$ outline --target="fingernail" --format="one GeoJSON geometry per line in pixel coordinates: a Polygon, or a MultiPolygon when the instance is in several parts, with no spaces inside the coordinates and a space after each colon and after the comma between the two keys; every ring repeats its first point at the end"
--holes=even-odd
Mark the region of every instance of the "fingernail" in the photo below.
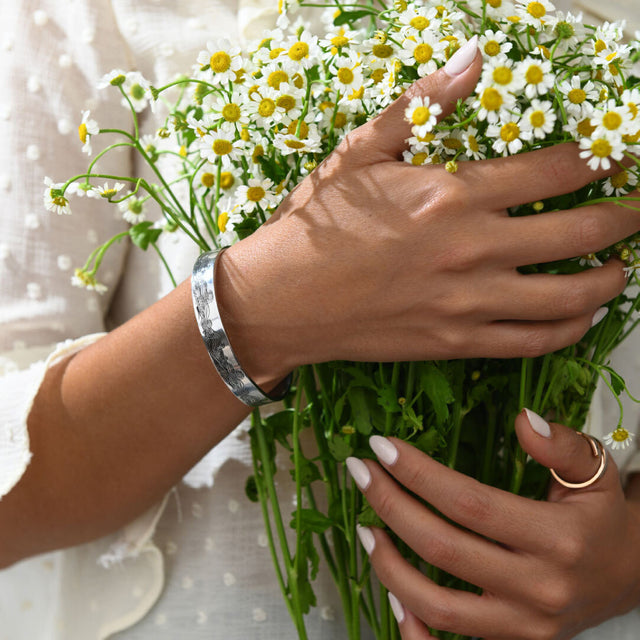
{"type": "Polygon", "coordinates": [[[606,307],[600,307],[595,313],[592,319],[591,325],[592,327],[596,325],[601,321],[602,321],[607,314],[608,312],[608,308],[606,307]]]}
{"type": "Polygon", "coordinates": [[[399,454],[397,448],[393,445],[391,441],[384,437],[375,435],[369,439],[370,446],[381,462],[389,466],[394,464],[397,460],[399,454]]]}
{"type": "Polygon", "coordinates": [[[451,77],[455,77],[460,75],[470,66],[474,59],[475,59],[478,47],[478,36],[476,34],[456,52],[447,62],[444,67],[445,72],[451,77]]]}
{"type": "Polygon", "coordinates": [[[358,486],[363,491],[368,488],[371,482],[371,475],[365,463],[359,459],[354,457],[348,457],[346,460],[347,467],[351,475],[358,486]]]}
{"type": "Polygon", "coordinates": [[[388,597],[392,611],[398,623],[400,624],[404,621],[405,617],[405,612],[404,607],[394,594],[388,591],[388,597]]]}
{"type": "Polygon", "coordinates": [[[363,547],[369,556],[373,552],[375,545],[375,539],[373,534],[370,528],[359,525],[357,525],[356,530],[361,543],[363,547]]]}
{"type": "Polygon", "coordinates": [[[548,438],[551,436],[551,430],[549,424],[540,416],[536,413],[526,408],[525,409],[526,415],[533,430],[538,434],[543,437],[548,438]]]}

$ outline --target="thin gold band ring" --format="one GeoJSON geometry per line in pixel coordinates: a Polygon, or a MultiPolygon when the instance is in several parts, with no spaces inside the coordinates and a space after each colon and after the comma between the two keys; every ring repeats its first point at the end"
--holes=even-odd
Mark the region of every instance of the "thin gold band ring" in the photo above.
{"type": "Polygon", "coordinates": [[[554,469],[550,469],[551,474],[557,482],[566,487],[572,489],[579,489],[588,487],[592,485],[603,476],[606,471],[608,464],[608,455],[606,450],[600,441],[594,437],[578,431],[578,435],[586,439],[590,444],[593,456],[600,459],[600,464],[594,475],[589,479],[580,483],[571,483],[561,478],[554,469]]]}

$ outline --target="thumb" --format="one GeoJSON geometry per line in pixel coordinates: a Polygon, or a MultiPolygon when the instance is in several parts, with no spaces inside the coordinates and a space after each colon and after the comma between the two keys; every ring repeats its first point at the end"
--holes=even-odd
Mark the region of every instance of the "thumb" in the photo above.
{"type": "MultiPolygon", "coordinates": [[[[571,483],[580,483],[589,480],[598,472],[602,460],[601,455],[594,455],[590,441],[571,428],[555,423],[548,423],[539,415],[528,409],[524,409],[517,417],[515,425],[518,439],[524,450],[539,463],[555,471],[564,480],[571,483]]],[[[589,489],[594,490],[606,490],[620,484],[615,463],[609,454],[605,452],[608,462],[607,470],[589,489]]],[[[588,489],[567,489],[554,480],[550,490],[550,497],[561,491],[563,496],[568,491],[584,491],[588,489]]]]}
{"type": "Polygon", "coordinates": [[[372,134],[368,139],[372,140],[375,147],[372,151],[377,157],[377,161],[398,159],[406,148],[406,139],[411,136],[411,124],[405,120],[405,112],[412,98],[429,96],[431,103],[438,103],[442,108],[442,112],[438,117],[439,121],[454,111],[458,99],[468,97],[477,83],[482,65],[482,57],[478,52],[478,37],[474,36],[457,51],[442,68],[412,84],[408,89],[376,118],[366,125],[372,134]]]}

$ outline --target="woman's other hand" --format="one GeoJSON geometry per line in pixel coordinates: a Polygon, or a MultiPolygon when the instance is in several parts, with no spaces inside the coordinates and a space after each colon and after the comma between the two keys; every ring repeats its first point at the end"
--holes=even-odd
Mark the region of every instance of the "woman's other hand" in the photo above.
{"type": "Polygon", "coordinates": [[[335,151],[288,196],[269,223],[221,256],[217,281],[224,322],[243,367],[259,378],[264,370],[284,375],[297,365],[339,359],[369,361],[536,356],[577,342],[590,327],[596,311],[625,288],[622,263],[614,259],[601,268],[574,275],[521,275],[519,266],[571,258],[602,249],[640,230],[640,213],[608,204],[525,217],[508,217],[507,208],[573,191],[606,174],[592,171],[578,156],[577,144],[566,144],[513,157],[460,163],[456,174],[448,173],[443,165],[414,166],[401,160],[411,130],[403,115],[412,96],[428,95],[443,107],[442,118],[475,88],[482,57],[471,50],[468,67],[456,76],[443,69],[418,82],[376,119],[351,132],[335,151]]]}
{"type": "MultiPolygon", "coordinates": [[[[375,436],[371,443],[384,469],[374,462],[349,459],[349,469],[377,513],[399,536],[427,562],[482,588],[482,595],[437,586],[400,556],[387,534],[376,528],[358,530],[377,575],[393,595],[391,600],[398,619],[403,640],[423,640],[430,637],[429,628],[495,640],[559,640],[573,638],[577,633],[637,606],[640,601],[640,503],[624,496],[617,468],[611,459],[604,475],[588,488],[569,489],[552,480],[547,502],[537,502],[487,486],[436,462],[405,442],[375,436]],[[437,515],[404,490],[408,489],[434,507],[442,516],[437,515]]],[[[531,456],[570,482],[580,482],[592,477],[599,466],[587,440],[559,423],[549,425],[536,414],[523,412],[516,419],[516,430],[520,443],[531,456]]]]}

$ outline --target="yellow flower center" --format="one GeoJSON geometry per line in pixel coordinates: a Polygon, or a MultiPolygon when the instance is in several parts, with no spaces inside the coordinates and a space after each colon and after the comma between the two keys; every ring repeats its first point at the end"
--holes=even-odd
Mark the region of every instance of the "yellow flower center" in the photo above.
{"type": "Polygon", "coordinates": [[[543,80],[544,76],[542,69],[535,65],[531,65],[527,70],[525,76],[527,83],[533,85],[539,84],[543,80]]]}
{"type": "Polygon", "coordinates": [[[276,103],[272,100],[268,98],[262,99],[259,105],[258,110],[259,115],[263,117],[267,117],[271,116],[274,112],[276,108],[276,103]]]}
{"type": "Polygon", "coordinates": [[[619,442],[623,442],[627,440],[630,436],[628,431],[622,427],[618,427],[612,432],[611,436],[614,441],[619,442]]]}
{"type": "Polygon", "coordinates": [[[593,141],[591,146],[591,150],[594,156],[602,158],[607,157],[611,154],[612,150],[611,144],[605,139],[601,138],[593,141]]]}
{"type": "Polygon", "coordinates": [[[469,135],[467,141],[470,150],[474,152],[479,152],[479,147],[478,142],[475,136],[471,135],[469,135]]]}
{"type": "Polygon", "coordinates": [[[584,118],[577,126],[577,130],[580,135],[584,137],[590,137],[593,132],[594,132],[595,128],[591,123],[589,118],[584,118]]]}
{"type": "Polygon", "coordinates": [[[536,128],[542,127],[545,123],[546,119],[543,111],[538,110],[531,113],[530,118],[530,123],[536,128]]]}
{"type": "Polygon", "coordinates": [[[304,80],[303,76],[298,73],[295,73],[292,79],[294,86],[299,89],[301,89],[304,85],[304,80]]]}
{"type": "Polygon", "coordinates": [[[497,8],[501,7],[502,3],[502,0],[487,0],[487,4],[491,6],[493,8],[497,8]]]}
{"type": "Polygon", "coordinates": [[[372,51],[373,55],[379,58],[385,59],[391,56],[393,52],[393,48],[389,45],[385,44],[377,44],[373,46],[372,51]]]}
{"type": "Polygon", "coordinates": [[[500,52],[500,45],[497,41],[491,40],[486,43],[484,48],[484,52],[489,56],[497,56],[500,52]]]}
{"type": "Polygon", "coordinates": [[[419,126],[426,124],[431,116],[430,111],[428,107],[423,106],[415,108],[412,114],[412,123],[419,126]]]}
{"type": "Polygon", "coordinates": [[[617,130],[622,125],[623,121],[622,117],[616,112],[610,111],[605,114],[602,121],[605,128],[609,130],[617,130]]]}
{"type": "Polygon", "coordinates": [[[499,110],[503,103],[503,99],[499,91],[493,88],[488,88],[483,91],[481,98],[481,103],[482,107],[489,111],[495,111],[499,110]]]}
{"type": "Polygon", "coordinates": [[[502,126],[500,133],[502,140],[506,142],[512,142],[518,138],[520,133],[520,129],[518,125],[512,122],[510,122],[502,126]]]}
{"type": "Polygon", "coordinates": [[[345,126],[347,122],[347,117],[345,116],[347,115],[342,112],[337,112],[335,118],[334,122],[334,126],[337,128],[341,128],[345,126]]]}
{"type": "Polygon", "coordinates": [[[428,157],[428,154],[424,152],[419,152],[421,153],[417,153],[412,157],[411,162],[414,166],[418,166],[423,165],[426,161],[428,157]]]}
{"type": "Polygon", "coordinates": [[[224,106],[222,110],[222,115],[225,120],[229,122],[235,122],[239,120],[241,116],[241,111],[239,106],[235,103],[231,103],[224,106]]]}
{"type": "Polygon", "coordinates": [[[298,62],[309,55],[309,47],[307,43],[299,41],[292,45],[289,50],[288,54],[291,59],[298,62]]]}
{"type": "Polygon", "coordinates": [[[270,51],[269,54],[270,59],[273,60],[279,57],[280,54],[285,51],[285,48],[279,47],[281,48],[275,48],[270,51]]]}
{"type": "Polygon", "coordinates": [[[373,70],[371,74],[371,79],[373,80],[374,84],[378,84],[384,78],[385,70],[384,68],[378,68],[373,70]]]}
{"type": "Polygon", "coordinates": [[[264,198],[266,194],[265,190],[259,186],[255,186],[247,188],[247,200],[255,202],[258,202],[264,198]]]}
{"type": "Polygon", "coordinates": [[[605,49],[606,49],[606,44],[603,40],[599,39],[595,42],[594,46],[595,54],[599,53],[605,49]]]}
{"type": "Polygon", "coordinates": [[[87,139],[88,132],[87,127],[85,123],[83,123],[79,126],[78,131],[79,137],[81,142],[84,144],[86,143],[87,139]]]}
{"type": "Polygon", "coordinates": [[[623,188],[628,182],[628,174],[626,170],[624,170],[614,175],[610,178],[612,186],[616,189],[623,188]]]}
{"type": "Polygon", "coordinates": [[[285,145],[289,147],[289,148],[296,149],[296,150],[301,149],[305,147],[305,143],[302,142],[298,140],[294,140],[288,139],[289,140],[285,140],[285,145]]]}
{"type": "Polygon", "coordinates": [[[354,78],[354,74],[352,70],[345,67],[341,67],[337,72],[337,77],[339,81],[343,84],[349,84],[353,82],[354,78]]]}
{"type": "Polygon", "coordinates": [[[59,195],[52,198],[52,200],[53,204],[60,207],[66,207],[68,204],[68,200],[63,196],[59,195]]]}
{"type": "Polygon", "coordinates": [[[225,139],[216,139],[213,143],[212,148],[215,154],[221,156],[231,153],[233,147],[231,142],[225,139]]]}
{"type": "Polygon", "coordinates": [[[206,172],[202,174],[201,179],[201,183],[207,188],[212,188],[214,185],[215,178],[213,174],[208,172],[206,172]]]}
{"type": "Polygon", "coordinates": [[[331,41],[332,45],[339,48],[345,46],[349,44],[349,40],[347,37],[339,35],[332,38],[331,41]]]}
{"type": "Polygon", "coordinates": [[[459,139],[451,137],[447,138],[443,140],[443,145],[447,148],[451,150],[457,150],[462,146],[462,142],[459,139]]]}
{"type": "Polygon", "coordinates": [[[256,146],[253,151],[252,156],[252,161],[256,164],[259,160],[264,154],[264,149],[262,145],[256,145],[256,146]]]}
{"type": "Polygon", "coordinates": [[[504,85],[508,85],[512,80],[513,76],[512,72],[509,68],[504,66],[500,66],[495,68],[493,72],[493,80],[498,84],[504,85]]]}
{"type": "Polygon", "coordinates": [[[579,104],[583,103],[586,99],[586,94],[584,90],[579,88],[575,88],[569,91],[568,96],[569,101],[573,104],[579,104]]]}
{"type": "Polygon", "coordinates": [[[229,68],[231,64],[231,58],[225,51],[219,51],[212,55],[210,59],[210,66],[212,70],[217,73],[221,73],[226,72],[229,68]]]}
{"type": "Polygon", "coordinates": [[[287,112],[295,107],[296,103],[295,98],[290,95],[282,95],[277,98],[276,103],[277,106],[283,109],[287,112]]]}
{"type": "Polygon", "coordinates": [[[427,43],[423,43],[416,46],[413,53],[414,58],[418,64],[422,64],[427,62],[431,60],[433,53],[433,48],[427,43]]]}
{"type": "Polygon", "coordinates": [[[227,190],[231,188],[235,182],[235,178],[231,172],[221,172],[220,177],[220,186],[223,190],[227,190]]]}
{"type": "Polygon", "coordinates": [[[423,30],[429,26],[430,22],[426,17],[420,16],[416,16],[410,20],[410,26],[419,31],[423,30]]]}
{"type": "Polygon", "coordinates": [[[288,82],[289,78],[288,74],[284,71],[280,70],[277,70],[270,73],[267,79],[267,82],[269,86],[277,90],[282,82],[288,82]]]}
{"type": "Polygon", "coordinates": [[[226,229],[227,224],[229,219],[229,214],[226,212],[222,212],[218,217],[217,222],[218,228],[221,233],[223,233],[226,229]]]}
{"type": "MultiPolygon", "coordinates": [[[[299,137],[303,139],[307,137],[309,133],[309,127],[306,122],[302,121],[300,128],[299,137]]],[[[295,120],[288,125],[287,129],[287,133],[291,135],[296,135],[299,120],[295,120]]]]}
{"type": "Polygon", "coordinates": [[[539,2],[530,2],[527,7],[527,12],[533,17],[537,19],[543,18],[546,14],[546,10],[543,4],[539,2]]]}
{"type": "Polygon", "coordinates": [[[626,104],[632,116],[632,119],[635,119],[637,117],[638,113],[639,112],[638,107],[635,103],[631,102],[630,102],[626,104]]]}
{"type": "Polygon", "coordinates": [[[240,133],[240,137],[244,142],[248,142],[250,139],[250,134],[249,130],[245,127],[243,127],[240,133]]]}

